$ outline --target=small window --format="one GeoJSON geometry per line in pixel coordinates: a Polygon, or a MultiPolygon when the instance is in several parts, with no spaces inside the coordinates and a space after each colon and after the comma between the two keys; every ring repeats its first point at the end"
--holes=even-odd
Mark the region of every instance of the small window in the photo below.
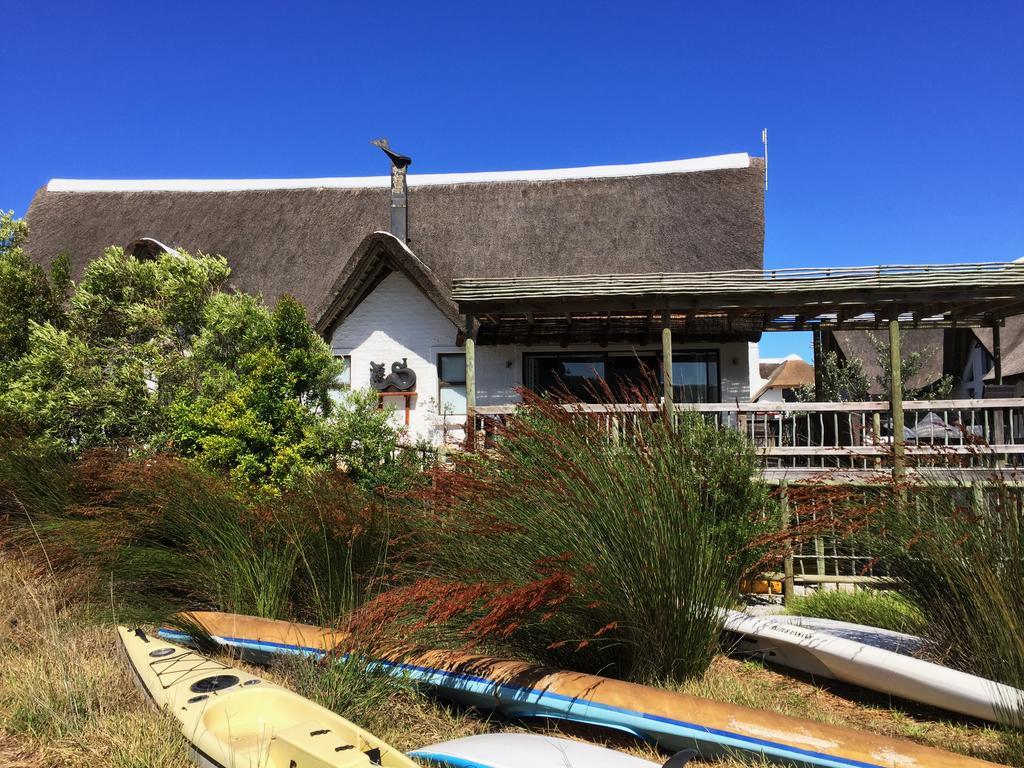
{"type": "Polygon", "coordinates": [[[439,402],[439,413],[447,415],[466,415],[466,368],[465,355],[460,353],[438,355],[439,402]]]}
{"type": "Polygon", "coordinates": [[[339,403],[343,401],[346,395],[351,389],[351,355],[334,356],[343,363],[343,368],[341,372],[337,377],[334,384],[329,393],[331,398],[335,403],[339,403]]]}

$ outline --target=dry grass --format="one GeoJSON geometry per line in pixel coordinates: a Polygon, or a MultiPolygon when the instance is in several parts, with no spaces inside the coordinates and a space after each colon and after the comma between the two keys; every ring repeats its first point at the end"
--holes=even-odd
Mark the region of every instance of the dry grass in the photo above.
{"type": "MultiPolygon", "coordinates": [[[[183,768],[189,764],[185,744],[172,720],[147,707],[132,684],[118,652],[111,622],[89,622],[64,598],[60,583],[32,575],[20,564],[0,554],[0,765],[22,768],[109,766],[113,768],[183,768]]],[[[837,685],[824,687],[784,675],[757,664],[718,657],[702,680],[678,686],[685,692],[810,719],[890,735],[1010,765],[1024,766],[1019,753],[996,730],[923,709],[891,708],[887,700],[837,685]]],[[[526,725],[483,716],[437,702],[394,680],[330,672],[314,664],[294,662],[268,670],[252,670],[326,705],[334,705],[397,748],[407,750],[434,742],[485,732],[527,732],[526,725]]],[[[597,742],[658,762],[664,759],[651,747],[628,738],[581,727],[537,724],[534,730],[597,742]]],[[[773,764],[733,758],[717,764],[720,768],[773,764]]]]}
{"type": "Polygon", "coordinates": [[[66,603],[59,585],[52,580],[32,577],[24,567],[8,558],[0,557],[0,721],[4,725],[0,741],[0,762],[11,765],[68,767],[107,766],[114,768],[183,768],[188,764],[184,741],[161,713],[144,708],[117,651],[114,633],[107,627],[82,625],[73,608],[66,603]]]}

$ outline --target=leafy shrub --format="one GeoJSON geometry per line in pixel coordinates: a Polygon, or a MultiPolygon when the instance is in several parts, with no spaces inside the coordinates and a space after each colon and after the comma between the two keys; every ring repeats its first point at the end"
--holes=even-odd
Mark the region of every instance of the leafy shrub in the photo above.
{"type": "Polygon", "coordinates": [[[425,465],[416,449],[403,444],[404,433],[394,428],[390,422],[390,411],[379,407],[378,393],[371,389],[346,391],[332,413],[331,424],[342,466],[352,481],[369,493],[381,488],[408,491],[423,484],[425,465]]]}
{"type": "Polygon", "coordinates": [[[924,618],[919,610],[905,598],[894,592],[884,592],[868,590],[845,591],[820,589],[807,595],[794,598],[787,606],[787,612],[795,615],[824,618],[886,629],[917,635],[924,630],[924,618]]]}
{"type": "Polygon", "coordinates": [[[758,474],[754,451],[738,431],[721,430],[694,414],[683,414],[673,429],[660,418],[641,418],[628,438],[614,445],[599,422],[527,393],[527,406],[514,418],[487,459],[461,459],[454,470],[438,470],[420,543],[425,555],[417,573],[426,578],[398,593],[390,592],[366,608],[363,623],[398,622],[405,632],[457,626],[463,641],[498,642],[506,648],[562,665],[627,676],[683,678],[705,670],[715,650],[720,622],[719,609],[735,599],[739,580],[762,556],[755,542],[777,524],[774,508],[758,474]]]}
{"type": "MultiPolygon", "coordinates": [[[[302,476],[330,467],[336,454],[336,440],[324,418],[328,385],[338,370],[322,342],[319,356],[311,355],[308,344],[298,347],[278,330],[273,337],[213,375],[203,375],[198,392],[181,388],[169,409],[171,445],[183,455],[193,457],[200,466],[230,474],[234,478],[259,485],[268,481],[278,487],[294,483],[302,476]]],[[[299,324],[311,335],[300,305],[285,297],[271,313],[271,320],[276,326],[284,315],[291,326],[299,324]]],[[[198,356],[190,365],[204,366],[209,362],[198,356]]],[[[301,336],[293,327],[291,335],[301,336]]]]}

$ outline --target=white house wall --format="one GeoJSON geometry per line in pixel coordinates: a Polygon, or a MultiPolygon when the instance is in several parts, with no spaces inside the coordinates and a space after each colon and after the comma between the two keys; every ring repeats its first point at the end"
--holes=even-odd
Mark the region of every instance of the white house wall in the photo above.
{"type": "MultiPolygon", "coordinates": [[[[402,274],[395,272],[383,280],[336,329],[330,341],[333,354],[351,356],[351,386],[357,389],[370,387],[370,362],[384,363],[388,371],[393,362],[407,358],[409,367],[417,374],[416,394],[412,400],[409,430],[409,439],[439,442],[444,435],[438,404],[437,354],[448,352],[463,353],[464,349],[455,345],[457,329],[418,288],[402,274]]],[[[516,388],[522,385],[524,353],[593,351],[601,348],[594,345],[530,345],[478,345],[476,350],[477,404],[482,405],[499,405],[517,402],[516,388]]],[[[679,350],[718,349],[722,400],[746,402],[750,398],[751,368],[757,369],[756,346],[743,342],[722,343],[686,343],[674,345],[679,350]]],[[[660,343],[647,345],[609,344],[603,351],[660,352],[660,343]]],[[[449,417],[448,440],[458,440],[462,437],[461,417],[449,417]]],[[[397,427],[404,423],[404,411],[392,418],[397,427]]],[[[403,398],[394,398],[394,403],[401,407],[403,398]]]]}
{"type": "MultiPolygon", "coordinates": [[[[405,358],[417,377],[416,394],[412,399],[409,432],[410,439],[433,439],[438,420],[436,355],[438,351],[463,351],[455,346],[457,329],[418,288],[401,273],[393,272],[380,283],[335,330],[330,343],[334,355],[351,355],[351,385],[355,390],[370,387],[370,362],[384,363],[388,373],[392,364],[405,358]]],[[[392,405],[403,406],[403,398],[388,398],[392,405]]],[[[405,423],[398,413],[392,420],[398,427],[405,423]]]]}

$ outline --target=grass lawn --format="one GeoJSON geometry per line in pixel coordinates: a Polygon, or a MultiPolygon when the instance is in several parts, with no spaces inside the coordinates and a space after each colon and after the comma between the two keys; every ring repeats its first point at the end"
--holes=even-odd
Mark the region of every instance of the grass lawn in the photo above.
{"type": "MultiPolygon", "coordinates": [[[[184,742],[170,718],[146,706],[132,684],[117,649],[113,617],[84,612],[69,601],[70,586],[31,574],[22,564],[8,557],[0,560],[0,764],[13,767],[38,768],[45,766],[111,766],[115,768],[182,768],[189,764],[184,742]]],[[[1011,765],[1023,766],[998,730],[919,708],[892,708],[884,698],[839,685],[822,686],[781,674],[759,664],[718,657],[701,680],[678,687],[681,691],[768,710],[894,736],[1011,765]]],[[[294,662],[257,673],[337,709],[403,751],[437,741],[489,731],[526,731],[521,723],[488,719],[485,715],[442,705],[395,680],[329,671],[308,663],[294,662]]],[[[657,761],[659,756],[650,747],[622,737],[607,736],[606,745],[657,761]]],[[[600,739],[594,732],[569,726],[553,731],[572,738],[600,739]]],[[[736,759],[717,763],[724,768],[759,763],[736,759]]]]}
{"type": "Polygon", "coordinates": [[[787,614],[824,618],[866,625],[917,635],[924,631],[926,622],[920,611],[896,593],[860,589],[853,591],[819,589],[806,595],[795,597],[787,606],[787,614]]]}

